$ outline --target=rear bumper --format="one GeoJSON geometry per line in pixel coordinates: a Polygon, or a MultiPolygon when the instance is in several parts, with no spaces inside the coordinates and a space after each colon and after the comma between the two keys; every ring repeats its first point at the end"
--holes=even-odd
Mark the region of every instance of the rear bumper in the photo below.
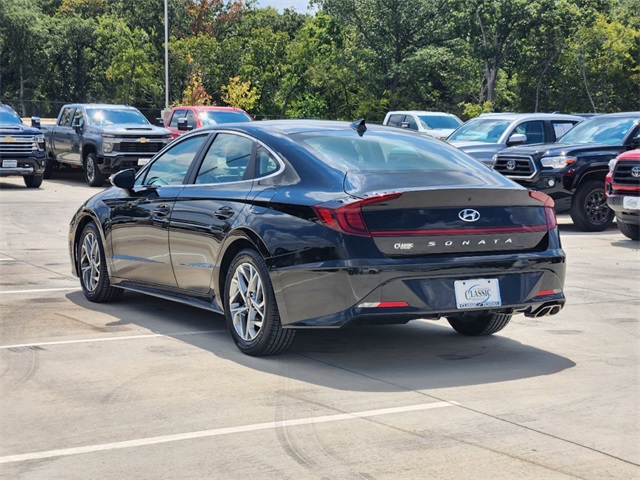
{"type": "Polygon", "coordinates": [[[354,261],[344,264],[292,267],[271,272],[272,279],[283,326],[293,328],[339,328],[351,323],[374,323],[379,324],[402,323],[419,318],[435,319],[470,312],[523,313],[534,317],[541,313],[557,313],[564,304],[565,257],[563,250],[559,249],[533,254],[516,254],[403,261],[386,262],[354,261]],[[500,286],[502,306],[458,310],[454,290],[454,281],[472,279],[497,279],[500,286]],[[380,302],[405,302],[408,306],[385,308],[371,308],[361,306],[380,302]],[[560,308],[543,310],[555,306],[560,308]]]}

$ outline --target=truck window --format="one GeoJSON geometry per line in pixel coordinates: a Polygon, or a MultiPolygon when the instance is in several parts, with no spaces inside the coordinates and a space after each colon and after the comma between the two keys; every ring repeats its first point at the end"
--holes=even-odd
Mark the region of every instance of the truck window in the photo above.
{"type": "Polygon", "coordinates": [[[561,137],[569,130],[574,126],[576,122],[570,122],[566,121],[562,122],[556,121],[552,121],[552,124],[555,136],[555,141],[561,137]]]}
{"type": "Polygon", "coordinates": [[[195,113],[191,110],[188,110],[186,116],[187,120],[187,124],[188,126],[193,128],[197,128],[197,121],[195,113]]]}
{"type": "Polygon", "coordinates": [[[394,114],[390,116],[387,124],[390,126],[399,127],[401,127],[402,122],[404,117],[404,115],[396,114],[394,114]]]}
{"type": "Polygon", "coordinates": [[[58,124],[60,126],[69,126],[71,125],[71,121],[73,110],[74,112],[74,107],[66,107],[63,111],[58,124]]]}
{"type": "Polygon", "coordinates": [[[186,110],[180,109],[182,110],[175,110],[171,118],[169,126],[172,127],[177,128],[178,126],[178,119],[186,117],[186,110]]]}
{"type": "Polygon", "coordinates": [[[81,108],[77,108],[74,114],[72,124],[77,124],[81,126],[84,125],[84,116],[81,108]]]}
{"type": "Polygon", "coordinates": [[[408,123],[408,128],[412,130],[418,130],[418,126],[416,120],[413,115],[406,115],[404,122],[408,123]]]}
{"type": "Polygon", "coordinates": [[[541,121],[532,121],[530,122],[526,122],[521,124],[515,129],[515,133],[521,134],[525,134],[527,138],[525,144],[539,144],[544,143],[544,123],[541,121]]]}

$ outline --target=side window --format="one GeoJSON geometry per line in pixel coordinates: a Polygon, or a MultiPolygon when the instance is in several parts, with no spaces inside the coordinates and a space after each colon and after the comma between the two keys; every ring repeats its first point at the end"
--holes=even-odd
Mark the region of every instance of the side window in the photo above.
{"type": "Polygon", "coordinates": [[[70,126],[71,124],[71,119],[74,108],[72,107],[68,107],[64,109],[58,124],[60,126],[70,126]]]}
{"type": "Polygon", "coordinates": [[[186,111],[184,110],[175,110],[171,119],[170,122],[169,126],[172,127],[177,128],[178,126],[178,121],[180,118],[184,118],[185,116],[186,111]]]}
{"type": "Polygon", "coordinates": [[[564,121],[563,122],[557,121],[551,121],[555,137],[554,139],[551,139],[551,141],[555,141],[561,137],[569,130],[574,126],[576,122],[572,122],[564,121]]]}
{"type": "Polygon", "coordinates": [[[543,121],[532,121],[523,123],[516,128],[514,133],[526,134],[527,138],[526,144],[537,144],[544,143],[544,125],[543,121]]]}
{"type": "Polygon", "coordinates": [[[251,156],[253,141],[245,137],[237,135],[225,133],[220,133],[216,137],[205,157],[196,178],[195,184],[203,184],[233,182],[245,179],[245,173],[251,156]]]}
{"type": "Polygon", "coordinates": [[[187,122],[188,126],[193,128],[193,129],[197,128],[197,123],[196,116],[194,112],[190,110],[189,109],[186,113],[187,122]]]}
{"type": "Polygon", "coordinates": [[[418,130],[418,126],[416,121],[414,117],[411,115],[406,115],[405,119],[404,121],[408,124],[408,128],[412,130],[418,130]]]}
{"type": "Polygon", "coordinates": [[[143,177],[139,177],[136,181],[136,185],[148,185],[152,186],[175,185],[183,184],[186,173],[207,136],[208,135],[199,135],[179,142],[174,145],[154,161],[143,177]]]}
{"type": "Polygon", "coordinates": [[[394,114],[389,117],[388,125],[391,126],[397,127],[401,127],[402,122],[404,116],[399,114],[394,114]]]}
{"type": "Polygon", "coordinates": [[[278,164],[274,157],[263,147],[258,145],[256,152],[257,177],[263,177],[268,175],[278,170],[278,164]]]}
{"type": "Polygon", "coordinates": [[[84,116],[81,108],[77,108],[74,114],[72,122],[72,125],[75,124],[82,126],[84,125],[84,116]]]}

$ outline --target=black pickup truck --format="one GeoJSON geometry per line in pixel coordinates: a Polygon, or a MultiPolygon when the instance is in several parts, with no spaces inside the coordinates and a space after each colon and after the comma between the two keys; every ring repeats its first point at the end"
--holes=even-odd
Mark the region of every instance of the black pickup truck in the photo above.
{"type": "Polygon", "coordinates": [[[604,189],[605,178],[609,170],[609,161],[621,153],[640,146],[640,111],[595,116],[576,125],[555,143],[513,147],[502,150],[494,157],[493,168],[497,171],[527,188],[544,192],[553,198],[558,212],[569,210],[572,220],[577,227],[584,231],[602,231],[610,226],[614,217],[613,211],[608,207],[604,189]]]}
{"type": "Polygon", "coordinates": [[[130,168],[140,169],[159,151],[171,141],[171,132],[167,129],[152,125],[136,108],[123,105],[89,104],[70,104],[62,107],[55,126],[43,126],[49,160],[43,178],[49,178],[56,167],[63,165],[84,168],[86,183],[91,186],[102,186],[107,176],[119,170],[130,168]]]}
{"type": "Polygon", "coordinates": [[[27,188],[38,188],[42,184],[46,161],[45,148],[45,141],[42,133],[39,129],[40,121],[38,117],[32,117],[31,127],[24,125],[15,111],[7,105],[0,104],[0,176],[22,176],[27,188]]]}

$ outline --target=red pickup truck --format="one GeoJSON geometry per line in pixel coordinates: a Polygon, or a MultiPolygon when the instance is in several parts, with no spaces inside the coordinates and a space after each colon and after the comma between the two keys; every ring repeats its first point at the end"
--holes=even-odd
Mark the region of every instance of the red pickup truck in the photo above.
{"type": "Polygon", "coordinates": [[[172,109],[167,120],[166,126],[171,132],[173,140],[174,139],[193,129],[225,123],[246,122],[252,121],[252,118],[244,110],[233,107],[207,106],[177,106],[172,109]]]}
{"type": "Polygon", "coordinates": [[[624,235],[633,240],[640,240],[640,149],[636,149],[621,154],[609,163],[610,170],[605,180],[605,190],[609,207],[615,212],[617,225],[624,235]]]}

